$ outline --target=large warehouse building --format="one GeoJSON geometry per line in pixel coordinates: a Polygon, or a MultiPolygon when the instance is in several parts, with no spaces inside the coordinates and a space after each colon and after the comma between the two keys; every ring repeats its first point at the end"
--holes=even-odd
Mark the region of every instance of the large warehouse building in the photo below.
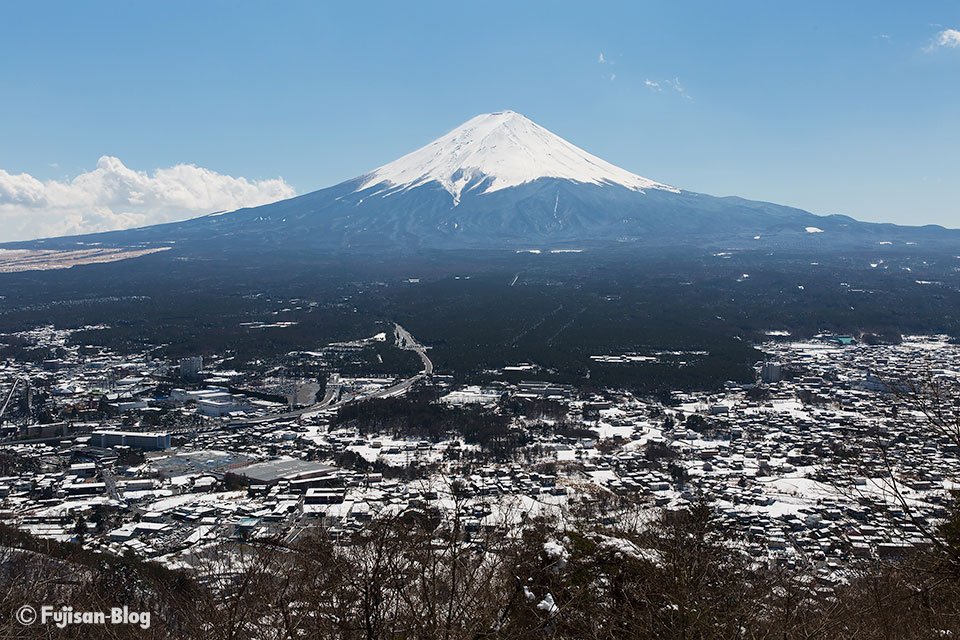
{"type": "Polygon", "coordinates": [[[236,469],[232,472],[246,477],[253,484],[273,485],[281,481],[289,481],[292,488],[299,488],[303,490],[309,487],[331,486],[338,483],[337,467],[295,458],[284,457],[278,459],[250,465],[236,469]]]}
{"type": "Polygon", "coordinates": [[[156,432],[108,431],[104,431],[94,431],[91,435],[90,445],[98,447],[107,448],[118,446],[128,446],[148,450],[164,450],[171,447],[170,433],[156,432]]]}

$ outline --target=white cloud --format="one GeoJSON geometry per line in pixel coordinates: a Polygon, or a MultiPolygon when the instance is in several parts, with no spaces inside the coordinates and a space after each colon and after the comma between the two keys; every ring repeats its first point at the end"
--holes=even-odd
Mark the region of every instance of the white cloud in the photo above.
{"type": "Polygon", "coordinates": [[[644,82],[644,86],[654,92],[663,93],[664,86],[672,89],[685,99],[693,101],[693,99],[686,90],[680,83],[679,78],[674,78],[675,79],[670,79],[655,81],[647,78],[644,82]]]}
{"type": "Polygon", "coordinates": [[[932,42],[925,49],[926,52],[930,52],[939,47],[954,48],[960,48],[960,30],[952,29],[945,29],[936,34],[932,42]]]}
{"type": "Polygon", "coordinates": [[[940,32],[937,36],[936,41],[939,46],[944,46],[952,48],[960,47],[960,30],[952,29],[947,29],[940,32]]]}
{"type": "Polygon", "coordinates": [[[281,178],[251,181],[241,177],[234,177],[189,164],[181,164],[165,169],[155,169],[152,174],[127,168],[117,157],[104,156],[99,159],[96,169],[83,173],[68,181],[41,181],[28,174],[12,174],[0,169],[0,241],[8,241],[105,231],[182,220],[206,213],[259,205],[295,196],[295,190],[281,178]]]}
{"type": "Polygon", "coordinates": [[[599,64],[603,64],[607,62],[602,52],[600,52],[598,62],[599,64]]]}
{"type": "Polygon", "coordinates": [[[675,78],[672,80],[665,80],[664,84],[671,87],[685,99],[692,100],[692,98],[687,92],[684,87],[682,87],[680,83],[679,78],[675,78]]]}

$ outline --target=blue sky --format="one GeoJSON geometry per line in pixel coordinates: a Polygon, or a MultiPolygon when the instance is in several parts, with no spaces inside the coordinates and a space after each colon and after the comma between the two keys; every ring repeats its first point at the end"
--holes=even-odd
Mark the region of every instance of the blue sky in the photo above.
{"type": "Polygon", "coordinates": [[[691,190],[773,201],[824,213],[845,213],[866,220],[960,227],[960,38],[959,2],[711,2],[539,3],[424,3],[70,2],[6,3],[0,37],[0,226],[0,239],[165,220],[182,210],[246,204],[322,188],[366,172],[431,140],[480,112],[514,109],[591,153],[639,174],[691,190]],[[82,204],[97,210],[92,216],[63,202],[76,194],[64,186],[83,173],[82,204]],[[131,183],[146,194],[130,211],[122,210],[131,183]],[[179,180],[204,194],[177,197],[179,180]],[[58,228],[52,214],[73,220],[58,228]]]}

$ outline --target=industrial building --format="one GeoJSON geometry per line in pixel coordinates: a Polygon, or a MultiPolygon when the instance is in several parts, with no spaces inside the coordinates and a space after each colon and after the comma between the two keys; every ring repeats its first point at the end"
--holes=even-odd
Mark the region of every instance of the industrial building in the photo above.
{"type": "Polygon", "coordinates": [[[332,466],[295,458],[286,457],[266,462],[254,464],[235,470],[236,473],[245,477],[253,484],[273,485],[283,481],[288,481],[292,488],[299,488],[305,491],[307,487],[328,486],[338,483],[337,468],[332,466]]]}
{"type": "Polygon", "coordinates": [[[126,446],[149,450],[164,450],[171,447],[170,433],[156,432],[103,431],[94,431],[91,435],[90,445],[102,448],[108,448],[118,446],[126,446]]]}

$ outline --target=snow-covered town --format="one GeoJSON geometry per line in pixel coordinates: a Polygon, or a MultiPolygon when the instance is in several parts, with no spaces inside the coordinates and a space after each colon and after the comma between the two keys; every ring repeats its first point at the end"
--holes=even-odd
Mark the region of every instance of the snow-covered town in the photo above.
{"type": "MultiPolygon", "coordinates": [[[[462,520],[466,534],[516,527],[540,516],[560,522],[585,508],[600,521],[612,522],[624,497],[652,513],[705,502],[740,535],[747,552],[759,560],[813,570],[826,585],[841,580],[848,559],[896,557],[926,543],[923,528],[946,514],[947,492],[960,477],[960,454],[950,442],[922,429],[923,418],[896,380],[955,380],[960,373],[960,348],[941,336],[905,336],[898,345],[867,344],[846,336],[824,335],[801,343],[772,331],[753,384],[728,384],[717,393],[664,393],[652,399],[618,391],[586,394],[573,387],[537,381],[455,386],[452,377],[433,373],[428,351],[397,325],[395,346],[419,352],[425,369],[412,379],[387,376],[352,378],[331,373],[325,381],[252,377],[220,368],[217,359],[190,357],[175,362],[116,355],[106,350],[81,355],[67,340],[69,332],[42,327],[16,338],[52,348],[57,356],[40,362],[6,361],[1,366],[0,521],[37,535],[119,554],[131,552],[176,567],[189,567],[204,547],[227,539],[296,539],[308,530],[322,528],[334,536],[349,534],[387,516],[462,520]],[[500,415],[505,420],[507,448],[454,428],[427,438],[405,437],[403,428],[372,429],[344,416],[345,408],[426,392],[435,406],[500,415]],[[870,442],[884,442],[884,456],[874,455],[870,442]]],[[[597,354],[597,367],[621,365],[630,355],[597,354]]]]}

